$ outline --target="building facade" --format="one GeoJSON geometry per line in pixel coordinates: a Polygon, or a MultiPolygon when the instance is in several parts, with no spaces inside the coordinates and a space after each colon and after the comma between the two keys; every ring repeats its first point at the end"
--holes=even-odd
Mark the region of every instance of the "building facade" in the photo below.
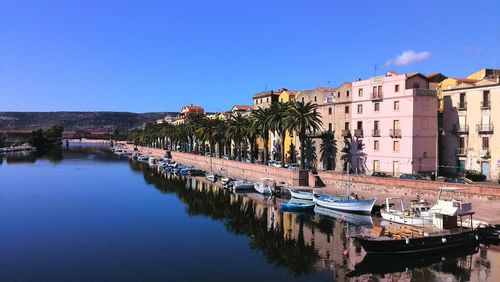
{"type": "MultiPolygon", "coordinates": [[[[454,86],[443,90],[444,98],[443,127],[446,133],[444,140],[445,145],[441,148],[443,157],[441,163],[444,172],[451,175],[464,170],[476,170],[486,175],[487,179],[498,180],[500,172],[500,135],[494,125],[500,123],[500,82],[498,76],[496,78],[472,79],[465,80],[454,86]]],[[[474,78],[480,78],[475,74],[474,78]]]]}
{"type": "Polygon", "coordinates": [[[429,90],[429,83],[426,77],[418,73],[414,74],[401,74],[390,73],[386,76],[373,77],[369,79],[352,82],[352,92],[351,136],[345,138],[351,150],[351,164],[354,170],[359,173],[384,172],[397,177],[404,173],[435,173],[437,157],[437,101],[436,90],[429,90]]]}

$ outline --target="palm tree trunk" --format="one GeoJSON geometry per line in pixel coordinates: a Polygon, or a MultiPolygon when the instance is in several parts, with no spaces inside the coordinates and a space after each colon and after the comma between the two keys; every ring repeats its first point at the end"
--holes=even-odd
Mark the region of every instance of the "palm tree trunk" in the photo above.
{"type": "Polygon", "coordinates": [[[281,133],[281,148],[282,152],[281,157],[281,167],[284,168],[285,166],[285,158],[286,152],[284,146],[285,148],[285,143],[286,131],[281,133]]]}
{"type": "Polygon", "coordinates": [[[263,138],[264,148],[263,147],[263,152],[264,156],[263,157],[264,165],[267,165],[268,161],[268,140],[269,138],[266,134],[263,138]]]}
{"type": "Polygon", "coordinates": [[[300,142],[301,142],[300,146],[301,162],[301,168],[304,169],[305,169],[305,136],[301,133],[299,137],[300,142]]]}

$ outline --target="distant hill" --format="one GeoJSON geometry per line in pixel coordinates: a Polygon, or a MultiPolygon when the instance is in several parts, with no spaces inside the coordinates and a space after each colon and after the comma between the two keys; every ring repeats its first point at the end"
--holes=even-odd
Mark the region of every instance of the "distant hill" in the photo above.
{"type": "Polygon", "coordinates": [[[117,128],[121,131],[125,131],[135,127],[139,127],[148,122],[154,123],[157,119],[161,119],[168,115],[174,115],[177,113],[167,112],[137,113],[123,112],[0,112],[0,130],[17,129],[24,129],[28,130],[45,129],[52,124],[59,124],[63,126],[66,131],[74,131],[78,130],[93,131],[98,131],[113,130],[117,128]]]}

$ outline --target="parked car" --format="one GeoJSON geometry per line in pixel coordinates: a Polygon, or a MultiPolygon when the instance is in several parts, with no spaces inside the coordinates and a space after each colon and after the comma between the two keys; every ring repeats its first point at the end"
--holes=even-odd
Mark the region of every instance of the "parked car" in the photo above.
{"type": "Polygon", "coordinates": [[[420,180],[423,178],[420,175],[416,174],[403,174],[401,175],[400,175],[399,179],[418,180],[420,180]]]}
{"type": "Polygon", "coordinates": [[[485,181],[486,179],[486,175],[482,174],[480,171],[474,170],[465,170],[460,172],[456,175],[459,177],[464,177],[469,179],[473,181],[485,181]]]}
{"type": "Polygon", "coordinates": [[[390,177],[390,176],[383,172],[374,172],[373,171],[372,176],[377,177],[390,177]]]}
{"type": "Polygon", "coordinates": [[[473,181],[467,178],[463,177],[449,177],[445,179],[445,182],[451,183],[468,184],[473,184],[473,181]]]}
{"type": "Polygon", "coordinates": [[[300,165],[296,163],[293,163],[288,165],[288,169],[296,170],[300,169],[300,165]]]}
{"type": "Polygon", "coordinates": [[[276,161],[271,165],[278,168],[281,168],[281,161],[276,161]]]}

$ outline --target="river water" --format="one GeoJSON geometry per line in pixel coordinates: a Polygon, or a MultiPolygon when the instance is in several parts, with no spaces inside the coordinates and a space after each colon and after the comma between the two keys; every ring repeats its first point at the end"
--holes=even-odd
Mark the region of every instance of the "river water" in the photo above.
{"type": "Polygon", "coordinates": [[[201,178],[178,177],[110,153],[103,146],[72,144],[67,148],[39,156],[32,153],[19,153],[0,156],[0,281],[257,281],[378,281],[498,281],[500,277],[500,247],[491,245],[456,251],[451,254],[399,259],[382,259],[366,256],[362,250],[347,239],[348,234],[370,232],[371,224],[379,224],[380,219],[325,211],[314,214],[284,213],[279,211],[278,199],[268,199],[254,193],[237,195],[209,184],[201,178]]]}

